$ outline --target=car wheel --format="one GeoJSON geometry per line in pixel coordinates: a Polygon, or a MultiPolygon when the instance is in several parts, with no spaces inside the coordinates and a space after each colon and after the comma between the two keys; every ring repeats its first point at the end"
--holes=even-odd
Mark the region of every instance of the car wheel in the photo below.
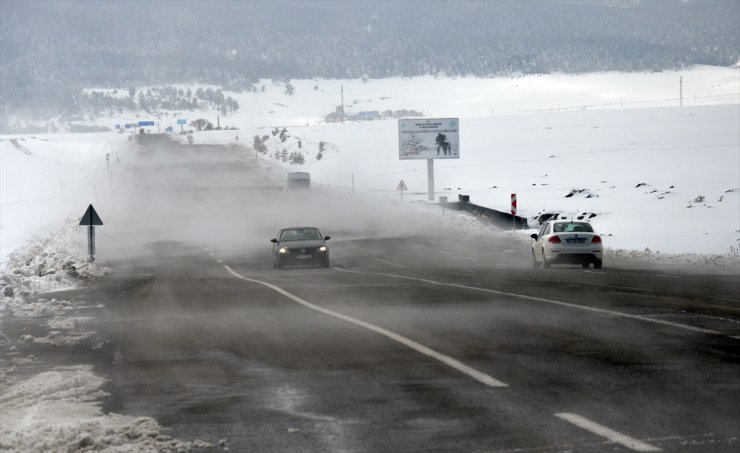
{"type": "Polygon", "coordinates": [[[322,260],[320,264],[320,267],[324,268],[328,268],[330,267],[330,263],[329,259],[324,259],[326,260],[322,260]]]}
{"type": "Polygon", "coordinates": [[[590,264],[591,263],[585,262],[583,263],[582,264],[582,268],[587,269],[589,268],[590,264]]]}
{"type": "Polygon", "coordinates": [[[540,268],[540,264],[536,259],[536,255],[534,251],[532,251],[532,267],[536,269],[539,268],[540,268]]]}
{"type": "Polygon", "coordinates": [[[275,264],[275,268],[278,270],[282,270],[284,268],[284,264],[277,260],[275,264]]]}
{"type": "Polygon", "coordinates": [[[596,269],[601,269],[602,267],[602,261],[600,260],[593,262],[595,270],[596,269]]]}
{"type": "Polygon", "coordinates": [[[545,255],[544,248],[542,251],[542,266],[547,269],[551,267],[551,263],[548,261],[545,255]]]}

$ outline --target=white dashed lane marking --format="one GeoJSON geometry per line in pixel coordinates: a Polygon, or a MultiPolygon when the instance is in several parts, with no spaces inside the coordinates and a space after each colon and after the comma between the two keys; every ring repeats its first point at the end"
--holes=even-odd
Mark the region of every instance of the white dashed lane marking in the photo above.
{"type": "Polygon", "coordinates": [[[490,387],[504,387],[508,385],[449,356],[440,353],[415,341],[383,328],[349,316],[318,306],[303,299],[277,286],[270,283],[246,277],[236,272],[227,265],[222,265],[226,270],[234,276],[240,279],[267,287],[278,293],[299,304],[310,309],[347,322],[364,328],[384,336],[420,353],[436,360],[460,372],[469,376],[490,387]]]}
{"type": "Polygon", "coordinates": [[[659,448],[613,430],[576,414],[570,413],[556,413],[555,416],[572,424],[599,436],[604,437],[612,441],[635,451],[646,452],[652,452],[663,451],[659,448]]]}

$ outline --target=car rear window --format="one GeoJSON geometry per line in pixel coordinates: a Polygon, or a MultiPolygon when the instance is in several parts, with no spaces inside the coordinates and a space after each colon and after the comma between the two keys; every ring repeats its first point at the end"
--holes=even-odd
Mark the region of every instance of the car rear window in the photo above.
{"type": "Polygon", "coordinates": [[[569,223],[554,223],[554,233],[567,233],[576,232],[574,233],[583,232],[594,232],[590,224],[585,222],[573,222],[569,223]]]}

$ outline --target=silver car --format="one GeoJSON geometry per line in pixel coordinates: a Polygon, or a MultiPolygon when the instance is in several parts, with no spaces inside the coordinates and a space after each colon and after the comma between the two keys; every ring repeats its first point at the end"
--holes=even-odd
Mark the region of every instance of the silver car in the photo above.
{"type": "Polygon", "coordinates": [[[583,268],[588,268],[591,263],[597,269],[602,269],[603,253],[602,237],[595,233],[591,224],[584,221],[575,221],[564,219],[545,221],[538,233],[530,235],[535,241],[532,245],[532,262],[535,269],[541,266],[548,268],[553,264],[581,264],[583,268]]]}

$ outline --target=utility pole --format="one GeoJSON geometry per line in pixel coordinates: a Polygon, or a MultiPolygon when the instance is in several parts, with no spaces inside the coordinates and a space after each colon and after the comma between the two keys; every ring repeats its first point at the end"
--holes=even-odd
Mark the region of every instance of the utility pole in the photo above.
{"type": "Polygon", "coordinates": [[[682,88],[683,82],[682,75],[680,78],[680,106],[683,106],[683,92],[682,88]]]}
{"type": "Polygon", "coordinates": [[[109,179],[109,183],[112,188],[112,171],[110,163],[110,157],[111,153],[107,153],[106,155],[107,171],[109,179]]]}
{"type": "Polygon", "coordinates": [[[341,110],[342,122],[344,122],[345,118],[344,104],[343,85],[342,83],[341,88],[341,110]]]}

